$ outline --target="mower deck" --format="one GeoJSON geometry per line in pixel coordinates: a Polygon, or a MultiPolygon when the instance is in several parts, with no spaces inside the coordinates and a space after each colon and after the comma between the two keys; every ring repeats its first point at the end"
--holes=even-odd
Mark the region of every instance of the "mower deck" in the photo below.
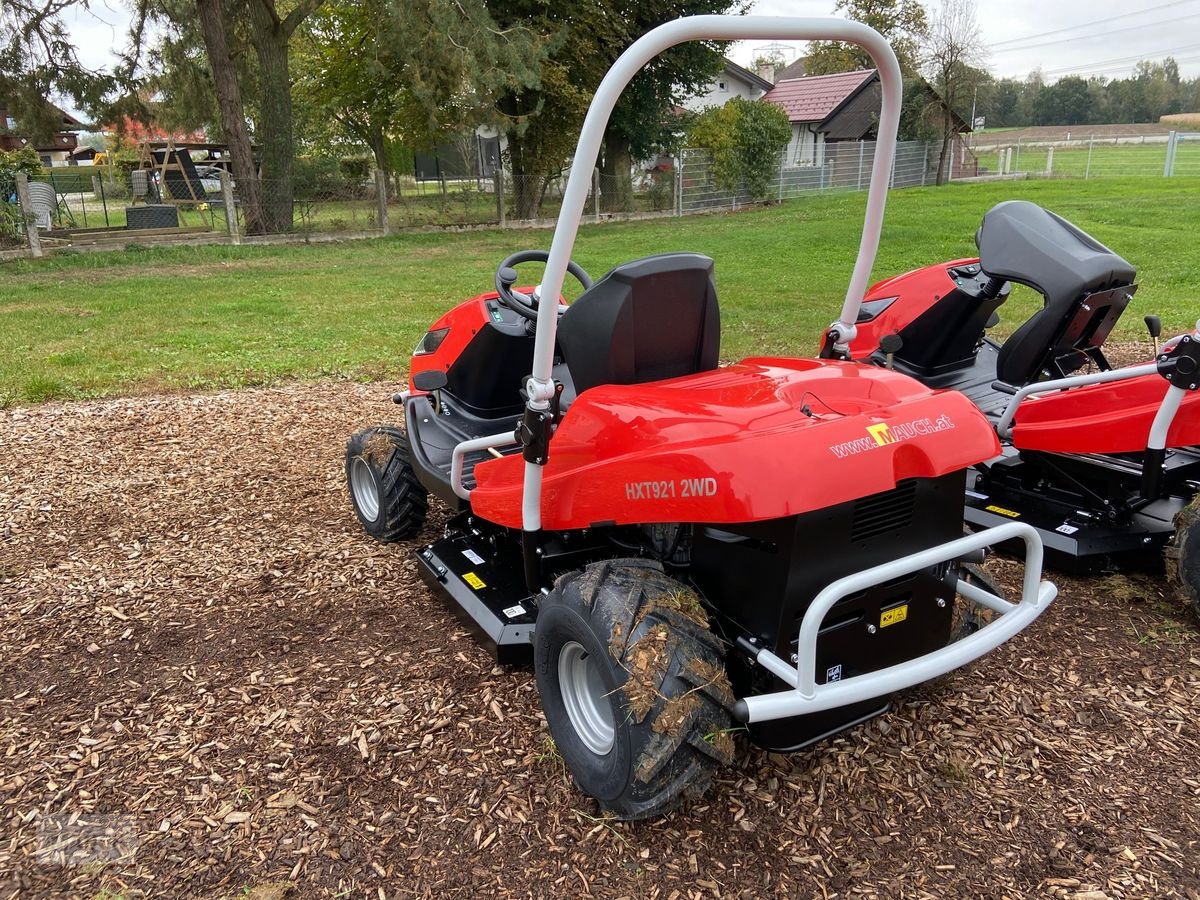
{"type": "Polygon", "coordinates": [[[532,661],[532,640],[536,611],[532,595],[525,585],[520,567],[498,565],[493,548],[481,533],[468,529],[452,529],[447,537],[421,548],[414,553],[419,574],[428,587],[450,608],[495,659],[501,664],[526,664],[532,661]]]}

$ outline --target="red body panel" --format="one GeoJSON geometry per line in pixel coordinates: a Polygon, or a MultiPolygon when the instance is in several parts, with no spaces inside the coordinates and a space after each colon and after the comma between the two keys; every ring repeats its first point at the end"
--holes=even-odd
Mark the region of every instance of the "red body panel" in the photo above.
{"type": "MultiPolygon", "coordinates": [[[[485,302],[497,299],[498,295],[495,291],[476,296],[459,304],[430,325],[427,331],[435,331],[446,327],[450,330],[435,353],[413,355],[410,366],[409,379],[409,391],[416,394],[424,393],[414,388],[413,379],[418,373],[431,370],[446,372],[480,330],[489,323],[489,314],[485,302]]],[[[534,287],[528,286],[517,289],[530,294],[534,287]]]]}
{"type": "Polygon", "coordinates": [[[450,329],[435,353],[414,355],[411,360],[409,376],[409,392],[420,393],[413,384],[414,377],[421,372],[430,370],[447,371],[475,336],[489,322],[485,302],[499,296],[494,292],[477,296],[461,303],[443,315],[426,330],[434,331],[444,328],[450,329]]]}
{"type": "Polygon", "coordinates": [[[941,263],[908,272],[879,282],[870,288],[864,298],[864,302],[896,297],[900,298],[871,321],[858,324],[856,337],[850,344],[851,358],[856,359],[866,358],[879,347],[880,341],[885,335],[897,333],[924,313],[946,294],[957,287],[955,281],[949,274],[949,269],[980,262],[977,258],[965,258],[941,263]]]}
{"type": "MultiPolygon", "coordinates": [[[[552,438],[550,460],[543,473],[542,527],[553,530],[585,528],[599,523],[750,522],[803,513],[891,489],[901,478],[941,476],[996,456],[1000,447],[986,418],[960,393],[931,391],[914,380],[881,368],[823,360],[749,359],[732,366],[687,377],[640,385],[606,385],[586,391],[572,405],[552,438]]],[[[519,455],[478,463],[471,507],[490,522],[521,528],[521,498],[524,463],[519,455]]]]}
{"type": "MultiPolygon", "coordinates": [[[[1145,450],[1152,422],[1170,384],[1158,374],[1153,374],[1118,382],[1094,385],[1028,399],[1018,409],[1013,431],[1013,445],[1021,449],[1066,453],[1113,453],[1136,452],[1145,450]]],[[[1167,447],[1182,447],[1200,444],[1200,393],[1188,391],[1168,433],[1167,447]]]]}

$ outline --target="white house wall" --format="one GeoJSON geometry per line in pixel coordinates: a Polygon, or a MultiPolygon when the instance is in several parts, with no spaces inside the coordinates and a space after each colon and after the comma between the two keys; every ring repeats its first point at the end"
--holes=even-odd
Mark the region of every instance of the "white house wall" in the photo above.
{"type": "Polygon", "coordinates": [[[792,135],[788,145],[786,158],[790,166],[814,166],[823,164],[824,154],[825,134],[817,130],[816,123],[792,123],[792,135]]]}
{"type": "Polygon", "coordinates": [[[764,91],[724,71],[708,88],[706,92],[686,100],[681,104],[691,112],[700,112],[709,107],[720,107],[737,96],[747,100],[756,100],[764,95],[764,91]]]}

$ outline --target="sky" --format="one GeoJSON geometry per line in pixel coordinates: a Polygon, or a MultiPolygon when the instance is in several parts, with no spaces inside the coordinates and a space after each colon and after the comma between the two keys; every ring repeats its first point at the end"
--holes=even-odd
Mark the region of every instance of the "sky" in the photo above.
{"type": "MultiPolygon", "coordinates": [[[[977,20],[988,54],[984,65],[998,77],[1023,77],[1040,66],[1048,82],[1068,74],[1100,75],[1110,79],[1128,76],[1140,59],[1158,60],[1167,55],[1174,56],[1184,77],[1200,76],[1200,0],[977,0],[977,20]]],[[[833,12],[833,0],[757,0],[751,12],[764,15],[826,16],[833,12]]],[[[741,42],[730,55],[737,63],[749,66],[763,42],[741,42]]],[[[802,47],[796,46],[796,53],[802,55],[802,47]]]]}
{"type": "MultiPolygon", "coordinates": [[[[1067,74],[1100,75],[1111,79],[1129,75],[1138,60],[1174,56],[1184,77],[1200,76],[1200,0],[977,0],[977,19],[988,54],[985,64],[996,76],[1023,77],[1039,66],[1048,82],[1067,74]]],[[[114,52],[124,45],[130,16],[120,0],[95,0],[89,12],[74,8],[65,16],[83,62],[93,67],[110,66],[115,59],[114,52]]],[[[751,12],[766,15],[826,16],[832,13],[835,0],[757,0],[751,12]]],[[[740,42],[729,55],[737,62],[749,66],[765,42],[740,42]]],[[[803,53],[803,45],[795,45],[788,61],[803,53]]]]}

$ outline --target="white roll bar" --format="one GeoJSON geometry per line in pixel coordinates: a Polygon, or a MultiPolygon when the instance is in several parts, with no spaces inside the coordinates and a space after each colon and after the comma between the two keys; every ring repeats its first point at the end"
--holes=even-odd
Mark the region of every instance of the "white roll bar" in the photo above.
{"type": "MultiPolygon", "coordinates": [[[[838,323],[839,347],[843,347],[855,336],[855,322],[878,248],[889,181],[893,164],[902,96],[902,78],[894,52],[880,33],[860,23],[834,18],[694,16],[665,23],[642,36],[619,57],[598,87],[583,123],[539,293],[540,297],[559,297],[607,122],[619,97],[630,80],[655,56],[674,45],[693,40],[838,40],[860,45],[872,56],[880,76],[882,103],[864,224],[857,258],[838,323]]],[[[552,365],[557,323],[557,303],[548,302],[540,304],[532,373],[526,385],[530,409],[545,410],[553,396],[552,365]]],[[[523,500],[523,529],[527,531],[540,531],[541,466],[526,461],[523,500]]]]}

